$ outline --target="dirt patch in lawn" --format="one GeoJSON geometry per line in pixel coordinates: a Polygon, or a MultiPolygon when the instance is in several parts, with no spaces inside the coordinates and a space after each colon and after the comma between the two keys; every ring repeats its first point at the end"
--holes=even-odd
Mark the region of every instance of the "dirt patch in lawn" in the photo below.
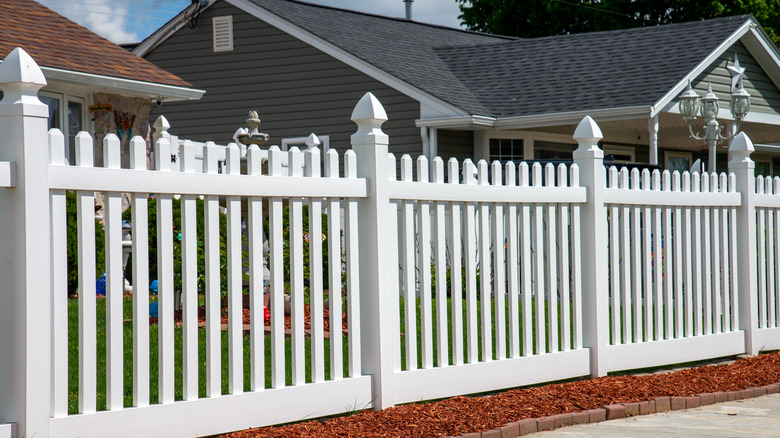
{"type": "Polygon", "coordinates": [[[492,430],[514,421],[598,408],[615,403],[639,402],[665,396],[692,396],[703,393],[739,390],[767,385],[780,382],[780,352],[774,352],[725,364],[701,366],[672,372],[646,375],[623,375],[511,390],[488,396],[470,397],[455,397],[437,402],[402,405],[377,412],[366,411],[353,415],[305,422],[283,426],[247,430],[221,436],[226,438],[296,437],[445,437],[465,433],[492,430]]]}

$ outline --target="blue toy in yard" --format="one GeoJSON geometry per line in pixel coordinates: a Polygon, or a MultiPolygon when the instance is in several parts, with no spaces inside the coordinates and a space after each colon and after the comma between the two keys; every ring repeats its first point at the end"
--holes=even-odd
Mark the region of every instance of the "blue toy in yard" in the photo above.
{"type": "Polygon", "coordinates": [[[158,280],[156,279],[154,280],[153,280],[150,286],[150,290],[153,295],[157,295],[158,293],[158,280]]]}
{"type": "Polygon", "coordinates": [[[158,303],[156,302],[151,302],[149,308],[149,316],[152,317],[158,317],[158,303]]]}
{"type": "Polygon", "coordinates": [[[99,296],[106,296],[106,273],[103,273],[101,277],[96,281],[96,295],[99,296]]]}

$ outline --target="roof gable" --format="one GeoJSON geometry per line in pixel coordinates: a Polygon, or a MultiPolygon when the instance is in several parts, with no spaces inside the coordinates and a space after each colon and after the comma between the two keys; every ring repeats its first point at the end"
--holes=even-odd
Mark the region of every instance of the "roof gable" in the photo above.
{"type": "Polygon", "coordinates": [[[40,66],[103,76],[112,77],[180,87],[190,87],[189,83],[141,58],[60,15],[48,8],[32,0],[1,0],[0,5],[0,57],[10,52],[17,47],[23,47],[36,61],[40,66]]]}

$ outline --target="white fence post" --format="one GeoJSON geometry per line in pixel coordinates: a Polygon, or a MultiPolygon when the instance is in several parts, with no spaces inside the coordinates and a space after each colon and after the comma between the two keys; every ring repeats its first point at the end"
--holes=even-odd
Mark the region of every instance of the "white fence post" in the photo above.
{"type": "Polygon", "coordinates": [[[745,350],[748,355],[757,355],[759,350],[755,337],[758,326],[757,297],[756,213],[755,200],[756,187],[755,176],[755,163],[749,156],[754,150],[753,144],[747,135],[742,132],[736,135],[730,144],[729,151],[732,157],[729,163],[729,171],[734,173],[736,180],[736,191],[741,193],[741,206],[737,208],[737,267],[732,274],[737,276],[735,296],[735,301],[738,307],[738,327],[745,331],[745,350]]]}
{"type": "Polygon", "coordinates": [[[604,201],[604,192],[606,184],[606,174],[603,162],[603,152],[597,145],[602,136],[600,129],[593,119],[586,115],[575,130],[574,138],[580,146],[573,153],[574,162],[580,169],[580,186],[587,188],[587,202],[581,207],[582,265],[582,312],[583,346],[590,349],[591,377],[605,376],[608,370],[601,349],[607,346],[609,339],[608,286],[607,244],[608,240],[607,210],[604,201]]]}
{"type": "Polygon", "coordinates": [[[48,182],[47,106],[37,99],[38,90],[47,83],[37,64],[23,49],[17,48],[7,56],[0,66],[0,87],[4,94],[0,107],[0,161],[16,162],[16,187],[0,189],[0,249],[0,339],[0,423],[16,422],[18,436],[45,438],[49,436],[51,366],[50,337],[51,290],[50,273],[50,202],[48,182]]]}
{"type": "Polygon", "coordinates": [[[362,373],[373,375],[373,406],[377,411],[394,405],[393,375],[394,371],[395,345],[398,334],[398,327],[393,325],[392,312],[398,312],[398,294],[389,286],[394,283],[392,277],[397,274],[391,263],[389,213],[389,176],[387,162],[389,137],[381,130],[381,125],[388,119],[385,110],[373,94],[367,92],[356,105],[351,118],[358,126],[356,133],[351,136],[351,144],[357,158],[357,176],[368,180],[368,197],[358,201],[359,225],[359,249],[361,269],[360,278],[362,373]]]}

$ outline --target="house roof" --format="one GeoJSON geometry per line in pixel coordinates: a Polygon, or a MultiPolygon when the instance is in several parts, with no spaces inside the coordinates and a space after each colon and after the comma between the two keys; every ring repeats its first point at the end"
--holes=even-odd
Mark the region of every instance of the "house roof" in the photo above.
{"type": "Polygon", "coordinates": [[[687,74],[748,20],[750,16],[738,16],[712,20],[621,30],[517,40],[500,44],[466,47],[435,48],[435,52],[461,84],[479,98],[480,104],[489,112],[485,115],[499,118],[586,110],[591,109],[654,105],[687,74]]]}
{"type": "MultiPolygon", "coordinates": [[[[442,102],[456,108],[458,116],[442,114],[440,118],[427,117],[420,125],[519,127],[526,123],[555,120],[556,124],[582,119],[582,112],[599,113],[599,117],[626,118],[628,109],[634,117],[652,117],[667,106],[682,89],[688,79],[693,79],[740,37],[749,33],[750,47],[763,52],[760,56],[774,71],[769,75],[780,82],[780,58],[754,18],[748,15],[659,26],[527,39],[514,38],[473,32],[291,0],[227,0],[232,4],[296,36],[317,43],[317,47],[360,69],[359,62],[373,67],[369,74],[382,81],[384,73],[419,91],[432,102],[442,102]]],[[[177,21],[173,20],[140,45],[136,53],[143,55],[170,36],[177,21]]]]}
{"type": "Polygon", "coordinates": [[[485,34],[370,14],[290,0],[249,0],[257,5],[390,74],[412,85],[474,114],[485,114],[489,110],[473,92],[453,74],[449,67],[435,52],[434,48],[455,46],[462,48],[515,40],[515,38],[485,34]]]}
{"type": "Polygon", "coordinates": [[[101,76],[105,76],[177,87],[192,87],[188,82],[103,38],[82,26],[71,21],[48,8],[32,0],[1,0],[0,8],[0,56],[10,53],[15,47],[22,47],[33,57],[40,66],[101,76]]]}

